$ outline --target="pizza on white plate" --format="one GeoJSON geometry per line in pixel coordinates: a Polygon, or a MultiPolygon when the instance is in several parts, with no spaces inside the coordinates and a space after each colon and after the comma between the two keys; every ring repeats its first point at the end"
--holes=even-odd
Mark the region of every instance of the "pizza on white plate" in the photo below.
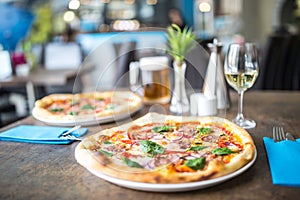
{"type": "Polygon", "coordinates": [[[128,91],[107,91],[105,92],[92,92],[88,93],[68,94],[52,94],[41,99],[36,101],[33,110],[33,116],[41,121],[45,121],[49,122],[53,121],[65,123],[79,122],[88,120],[99,119],[110,117],[126,116],[140,109],[142,105],[142,100],[139,96],[132,92],[128,91]]]}
{"type": "Polygon", "coordinates": [[[83,166],[89,170],[98,172],[111,177],[131,181],[149,183],[185,183],[212,179],[226,175],[236,171],[241,168],[254,159],[256,149],[252,138],[248,132],[229,121],[225,119],[216,117],[183,117],[167,115],[163,115],[155,113],[148,113],[148,114],[132,122],[116,127],[102,131],[86,138],[76,147],[75,154],[76,160],[83,166]]]}

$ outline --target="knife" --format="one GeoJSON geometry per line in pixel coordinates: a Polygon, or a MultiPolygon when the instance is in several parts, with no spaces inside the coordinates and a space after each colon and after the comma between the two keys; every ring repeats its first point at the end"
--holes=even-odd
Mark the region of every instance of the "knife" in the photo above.
{"type": "Polygon", "coordinates": [[[295,140],[295,139],[293,135],[291,133],[287,132],[286,135],[286,140],[296,141],[295,140]]]}

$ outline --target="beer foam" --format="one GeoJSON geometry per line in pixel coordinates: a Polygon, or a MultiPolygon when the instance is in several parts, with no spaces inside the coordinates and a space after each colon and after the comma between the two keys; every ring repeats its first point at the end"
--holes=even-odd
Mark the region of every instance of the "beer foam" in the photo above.
{"type": "Polygon", "coordinates": [[[169,67],[169,61],[167,57],[165,56],[158,56],[154,57],[144,57],[140,59],[140,68],[143,70],[152,71],[161,70],[165,69],[169,67]]]}

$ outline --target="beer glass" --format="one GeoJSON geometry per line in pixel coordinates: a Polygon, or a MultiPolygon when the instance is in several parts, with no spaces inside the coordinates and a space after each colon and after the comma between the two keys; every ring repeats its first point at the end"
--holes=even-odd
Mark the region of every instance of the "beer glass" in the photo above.
{"type": "Polygon", "coordinates": [[[164,104],[169,102],[171,96],[170,87],[169,66],[169,62],[167,56],[157,56],[155,57],[144,57],[139,60],[139,62],[134,62],[130,63],[130,87],[133,92],[136,92],[143,96],[144,102],[146,104],[152,104],[159,103],[164,104]]]}

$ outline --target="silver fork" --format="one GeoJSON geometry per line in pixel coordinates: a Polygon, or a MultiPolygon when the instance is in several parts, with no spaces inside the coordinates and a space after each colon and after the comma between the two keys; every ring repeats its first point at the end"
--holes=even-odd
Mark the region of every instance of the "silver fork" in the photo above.
{"type": "Polygon", "coordinates": [[[71,133],[79,129],[80,128],[82,127],[79,125],[77,126],[76,126],[70,129],[66,132],[61,135],[60,138],[75,140],[81,141],[81,138],[76,137],[73,135],[71,135],[71,133]]]}
{"type": "Polygon", "coordinates": [[[69,135],[73,132],[81,128],[81,126],[79,125],[75,126],[74,127],[70,129],[66,132],[61,135],[61,137],[69,135]]]}
{"type": "Polygon", "coordinates": [[[61,138],[73,140],[81,141],[82,139],[77,137],[73,135],[68,134],[68,135],[61,136],[61,138]]]}
{"type": "Polygon", "coordinates": [[[275,142],[279,142],[280,141],[285,140],[285,135],[283,127],[273,127],[273,139],[275,142]]]}

